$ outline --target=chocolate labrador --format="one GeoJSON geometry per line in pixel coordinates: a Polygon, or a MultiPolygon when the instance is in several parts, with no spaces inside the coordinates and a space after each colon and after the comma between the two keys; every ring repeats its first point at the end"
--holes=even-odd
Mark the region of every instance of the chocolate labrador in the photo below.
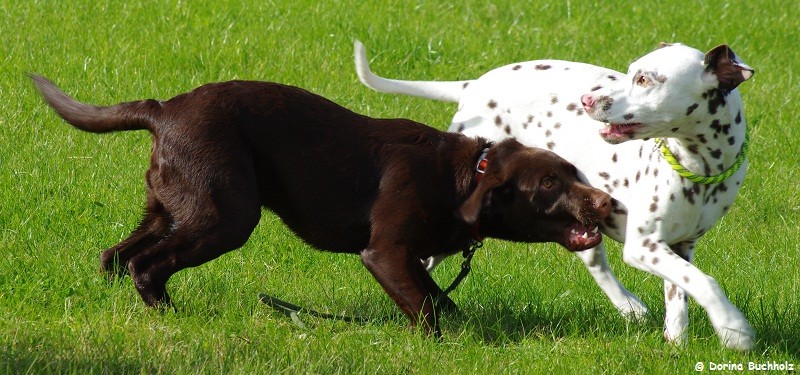
{"type": "Polygon", "coordinates": [[[549,151],[526,147],[512,139],[493,144],[483,139],[448,133],[405,119],[377,119],[357,114],[324,98],[299,88],[270,82],[234,81],[207,84],[166,101],[143,100],[102,107],[77,102],[42,76],[31,76],[44,98],[61,117],[79,129],[95,133],[147,129],[153,136],[152,156],[146,176],[147,200],[144,219],[127,239],[101,253],[101,265],[110,277],[129,272],[142,299],[150,306],[169,306],[171,302],[165,286],[170,276],[184,268],[198,266],[244,244],[259,221],[262,206],[273,211],[303,240],[321,250],[359,254],[364,265],[413,323],[422,322],[426,331],[440,334],[433,301],[442,293],[423,265],[420,259],[459,252],[472,241],[488,237],[523,242],[556,242],[575,252],[595,246],[602,240],[596,225],[610,213],[610,196],[579,182],[575,167],[549,151]]]}

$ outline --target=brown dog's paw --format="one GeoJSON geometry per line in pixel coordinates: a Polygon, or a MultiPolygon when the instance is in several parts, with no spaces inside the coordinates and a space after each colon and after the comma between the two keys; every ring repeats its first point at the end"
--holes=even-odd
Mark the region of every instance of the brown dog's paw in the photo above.
{"type": "Polygon", "coordinates": [[[126,263],[121,264],[115,252],[105,251],[100,255],[100,273],[104,274],[109,282],[111,282],[129,275],[129,272],[126,263]]]}
{"type": "Polygon", "coordinates": [[[440,295],[435,302],[435,309],[440,312],[445,313],[452,314],[456,314],[460,313],[460,310],[454,301],[445,295],[440,295]]]}

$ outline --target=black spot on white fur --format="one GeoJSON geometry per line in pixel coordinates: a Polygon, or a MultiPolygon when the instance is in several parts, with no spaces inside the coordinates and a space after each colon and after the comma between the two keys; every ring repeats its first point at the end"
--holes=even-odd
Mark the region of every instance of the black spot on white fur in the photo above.
{"type": "Polygon", "coordinates": [[[720,90],[715,88],[710,90],[703,94],[703,98],[708,100],[708,114],[716,114],[720,106],[725,106],[726,103],[725,96],[720,90]]]}
{"type": "Polygon", "coordinates": [[[698,108],[699,104],[697,103],[695,103],[687,108],[686,116],[687,114],[687,116],[691,115],[696,108],[698,108]]]}

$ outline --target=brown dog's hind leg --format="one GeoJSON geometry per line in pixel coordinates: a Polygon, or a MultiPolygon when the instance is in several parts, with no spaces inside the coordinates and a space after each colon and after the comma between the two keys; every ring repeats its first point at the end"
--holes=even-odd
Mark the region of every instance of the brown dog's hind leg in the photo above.
{"type": "Polygon", "coordinates": [[[157,243],[133,256],[128,262],[128,267],[136,288],[145,303],[153,307],[171,306],[170,298],[166,290],[166,283],[173,274],[185,268],[198,266],[242,246],[247,240],[258,222],[260,215],[260,208],[255,206],[232,211],[238,212],[237,218],[218,218],[210,222],[207,216],[195,224],[191,222],[183,224],[176,223],[176,227],[165,237],[157,243]]]}
{"type": "Polygon", "coordinates": [[[198,266],[244,245],[257,224],[261,215],[260,196],[251,161],[245,157],[220,153],[213,162],[196,158],[194,165],[215,165],[217,169],[224,171],[224,177],[193,170],[179,170],[161,166],[156,172],[149,172],[153,195],[157,196],[163,209],[161,217],[170,219],[166,225],[168,233],[151,246],[136,252],[126,250],[118,253],[121,260],[129,256],[127,266],[135,286],[144,302],[150,306],[169,305],[170,300],[166,290],[167,281],[175,273],[185,268],[198,266]]]}
{"type": "Polygon", "coordinates": [[[105,272],[110,281],[117,277],[122,277],[128,273],[128,263],[131,258],[162,240],[169,232],[170,220],[163,207],[154,198],[149,197],[146,213],[138,227],[124,240],[118,244],[104,251],[101,255],[101,271],[105,272]]]}

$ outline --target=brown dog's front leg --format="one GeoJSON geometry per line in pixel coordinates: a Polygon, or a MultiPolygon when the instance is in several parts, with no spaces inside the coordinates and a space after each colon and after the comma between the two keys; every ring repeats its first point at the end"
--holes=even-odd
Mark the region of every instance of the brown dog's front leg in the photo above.
{"type": "Polygon", "coordinates": [[[409,256],[406,248],[368,248],[361,252],[361,261],[388,294],[409,318],[413,328],[418,323],[422,323],[427,335],[432,333],[437,337],[441,337],[441,333],[435,313],[433,296],[428,293],[423,283],[417,276],[419,271],[411,267],[423,268],[419,260],[409,256]]]}

